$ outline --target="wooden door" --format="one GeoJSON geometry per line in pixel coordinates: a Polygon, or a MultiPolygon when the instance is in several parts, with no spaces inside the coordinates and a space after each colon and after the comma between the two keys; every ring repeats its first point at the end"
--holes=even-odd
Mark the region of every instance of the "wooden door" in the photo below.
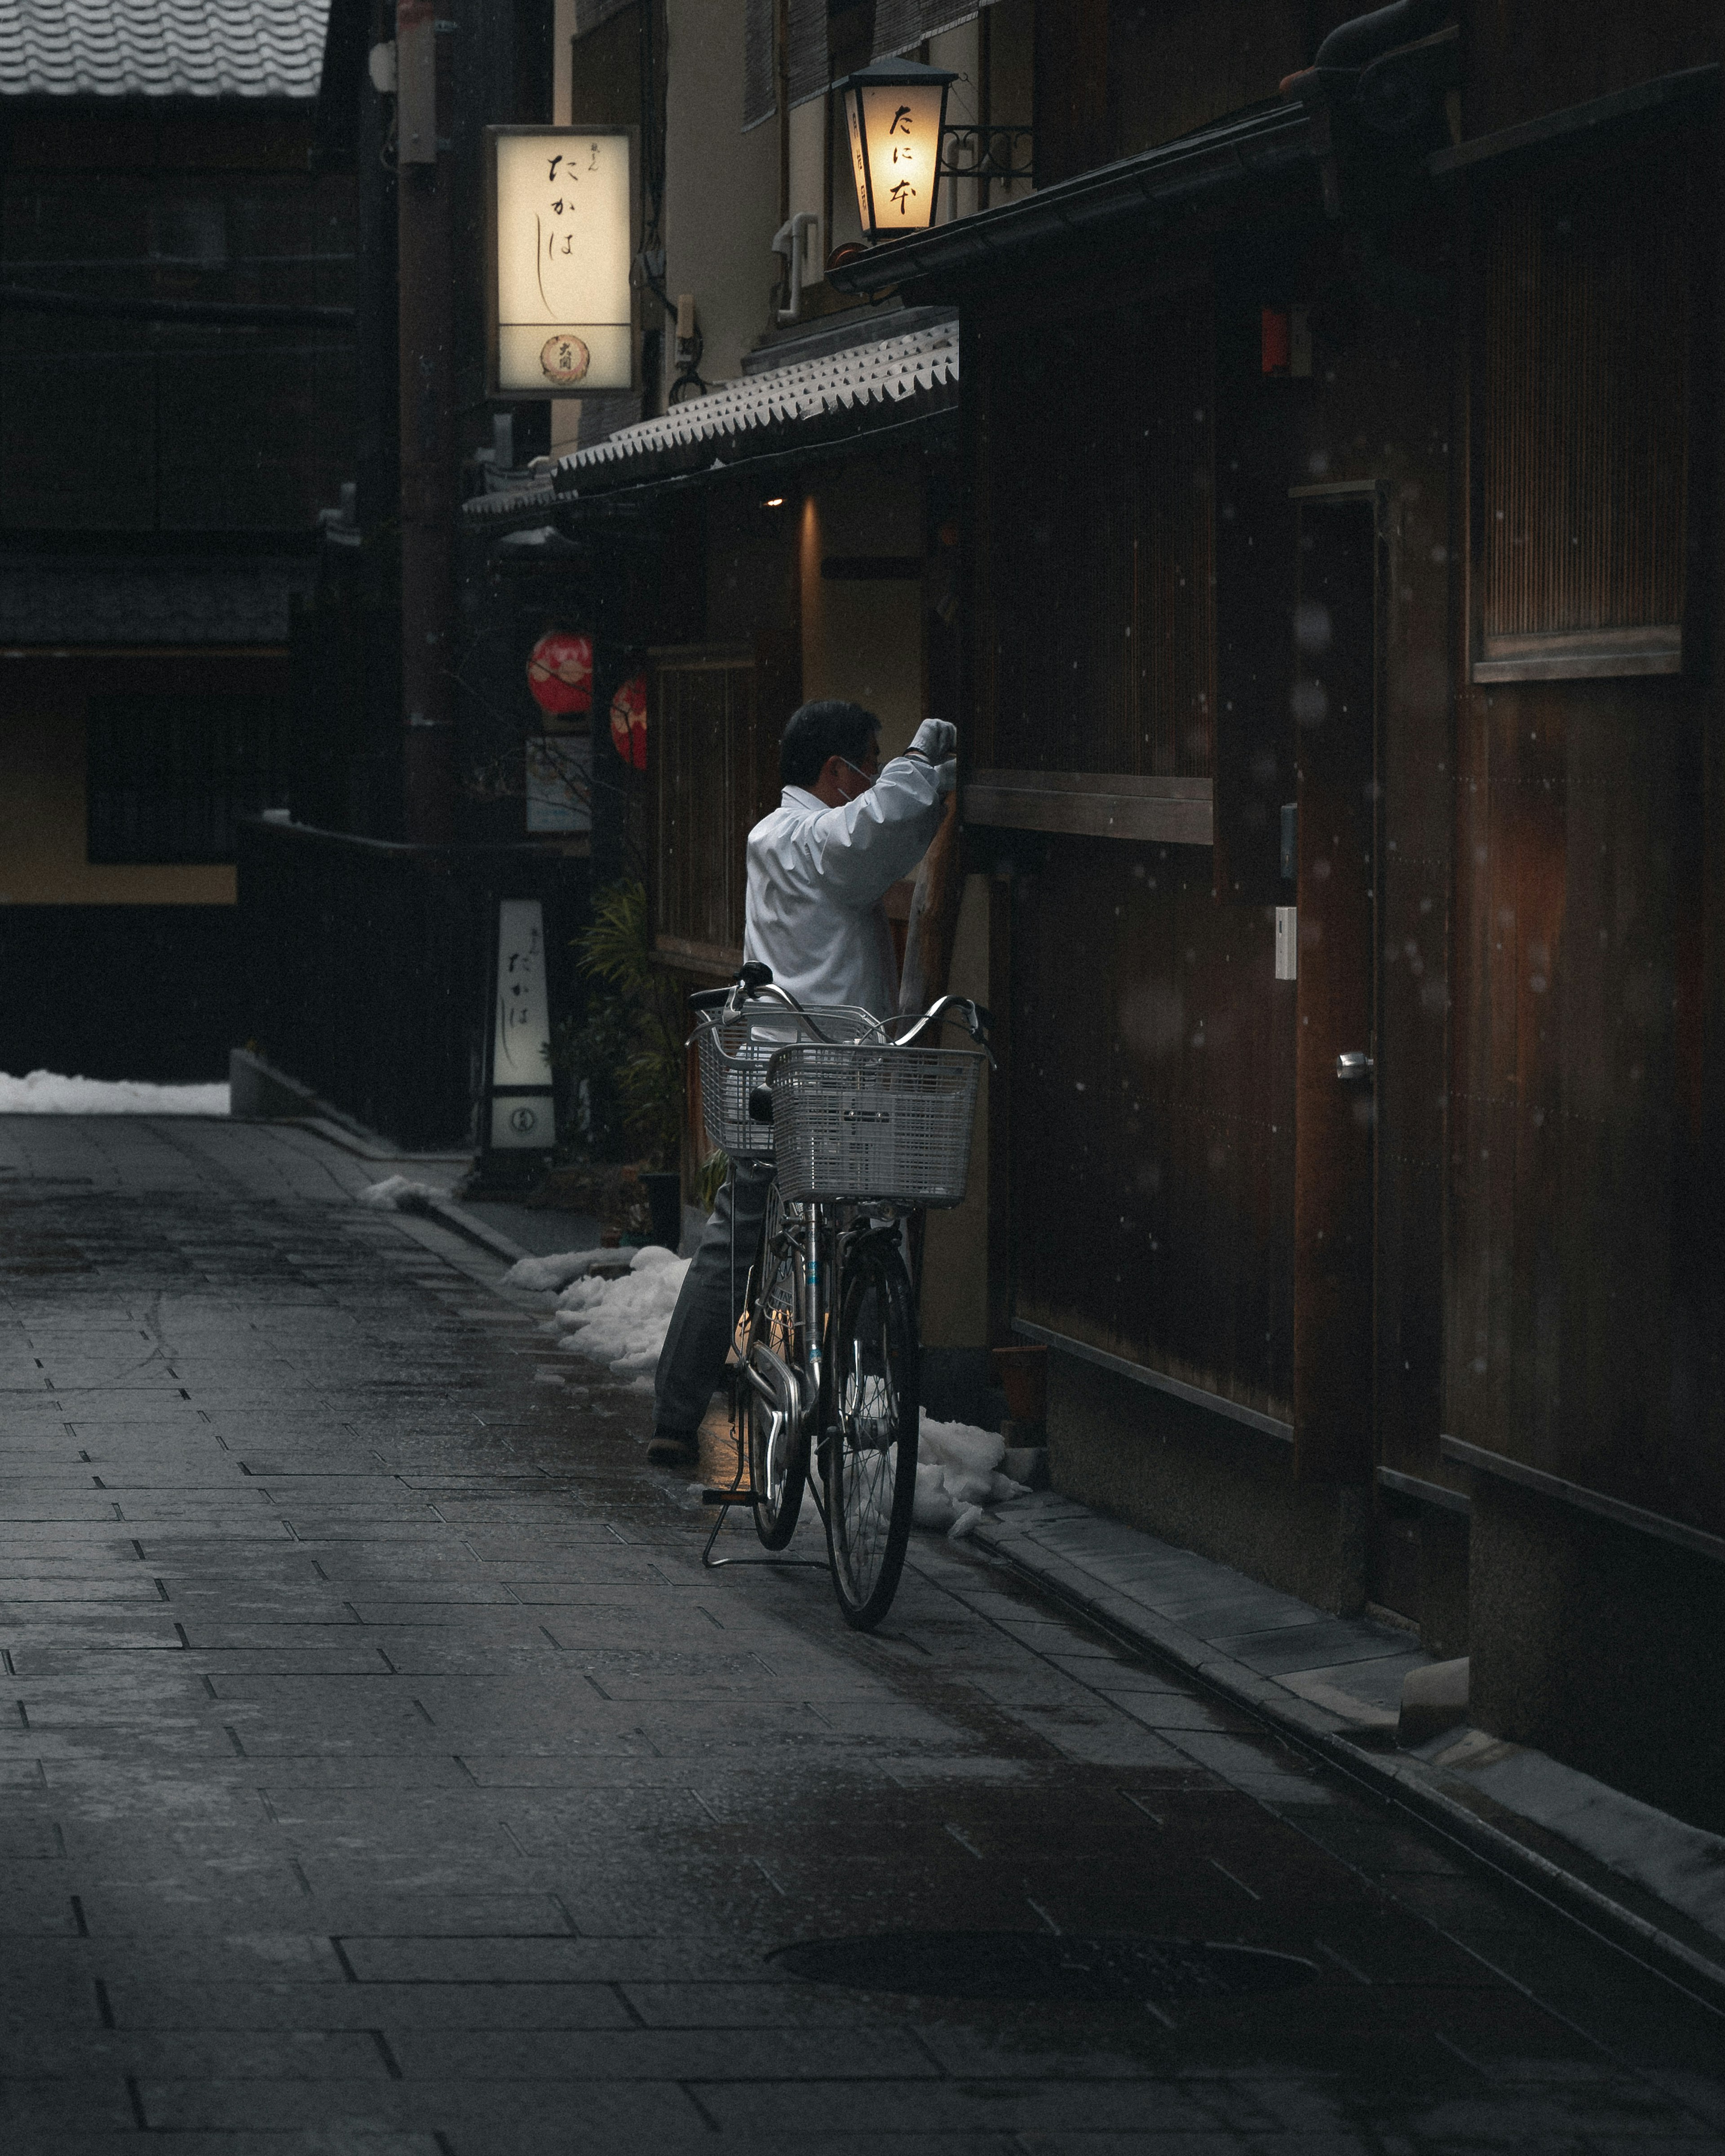
{"type": "Polygon", "coordinates": [[[1307,1478],[1368,1484],[1373,1465],[1375,1135],[1377,1097],[1376,909],[1380,552],[1376,492],[1315,490],[1299,501],[1296,687],[1298,948],[1296,998],[1293,1394],[1296,1473],[1307,1478]]]}

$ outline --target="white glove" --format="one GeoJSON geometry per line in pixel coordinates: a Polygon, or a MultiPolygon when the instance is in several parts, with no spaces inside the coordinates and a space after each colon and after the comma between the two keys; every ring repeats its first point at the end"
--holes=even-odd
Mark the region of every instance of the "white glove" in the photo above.
{"type": "Polygon", "coordinates": [[[958,781],[957,764],[956,757],[952,757],[936,767],[937,792],[942,796],[948,794],[956,789],[958,781]]]}
{"type": "Polygon", "coordinates": [[[935,765],[943,764],[955,755],[957,741],[957,729],[952,722],[930,716],[922,722],[911,745],[911,752],[935,765]]]}

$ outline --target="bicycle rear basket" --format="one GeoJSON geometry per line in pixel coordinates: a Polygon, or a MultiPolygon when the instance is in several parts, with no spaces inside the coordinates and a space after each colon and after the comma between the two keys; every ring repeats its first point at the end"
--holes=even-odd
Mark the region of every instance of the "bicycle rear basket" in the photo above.
{"type": "Polygon", "coordinates": [[[808,1019],[826,1039],[851,1042],[874,1028],[876,1021],[860,1008],[814,1007],[798,1014],[776,1002],[763,1001],[747,1005],[735,1016],[721,1013],[701,1029],[699,1051],[703,1122],[709,1142],[736,1159],[763,1163],[774,1158],[773,1127],[750,1120],[747,1111],[751,1091],[766,1082],[770,1058],[788,1044],[811,1039],[808,1019]]]}
{"type": "Polygon", "coordinates": [[[978,1086],[985,1056],[978,1051],[865,1044],[831,1047],[807,1044],[783,1051],[774,1061],[772,1076],[778,1186],[783,1197],[804,1200],[890,1203],[906,1209],[952,1208],[964,1199],[978,1086]]]}

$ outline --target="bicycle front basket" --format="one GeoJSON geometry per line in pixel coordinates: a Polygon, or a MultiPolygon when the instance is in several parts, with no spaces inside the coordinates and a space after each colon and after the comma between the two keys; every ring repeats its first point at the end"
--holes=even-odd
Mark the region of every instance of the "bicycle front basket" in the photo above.
{"type": "Polygon", "coordinates": [[[699,1046],[702,1119],[709,1142],[736,1159],[765,1163],[774,1157],[773,1127],[751,1121],[747,1112],[751,1091],[766,1082],[771,1056],[788,1045],[812,1036],[799,1018],[810,1021],[826,1039],[853,1041],[875,1027],[875,1021],[860,1008],[814,1007],[799,1014],[777,1003],[764,1001],[748,1004],[734,1015],[720,1013],[701,1028],[699,1046]]]}
{"type": "Polygon", "coordinates": [[[953,1208],[964,1198],[978,1081],[986,1058],[980,1051],[863,1044],[845,1047],[804,1044],[782,1052],[773,1068],[773,1130],[779,1189],[785,1198],[838,1203],[887,1202],[906,1209],[953,1208]]]}

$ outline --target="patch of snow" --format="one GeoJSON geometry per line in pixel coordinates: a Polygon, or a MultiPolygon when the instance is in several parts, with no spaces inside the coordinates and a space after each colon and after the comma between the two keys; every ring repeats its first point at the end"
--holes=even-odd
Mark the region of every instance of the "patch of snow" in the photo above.
{"type": "Polygon", "coordinates": [[[37,1070],[20,1078],[0,1071],[0,1114],[110,1115],[114,1114],[226,1116],[230,1112],[229,1087],[226,1083],[200,1085],[160,1085],[142,1081],[103,1081],[37,1070]]]}
{"type": "Polygon", "coordinates": [[[1029,1494],[1028,1486],[999,1471],[1006,1450],[1004,1437],[973,1425],[938,1420],[924,1413],[922,1420],[912,1523],[932,1531],[947,1531],[954,1540],[972,1531],[983,1506],[1007,1502],[1029,1494]],[[961,1527],[967,1513],[974,1515],[961,1527]]]}
{"type": "Polygon", "coordinates": [[[614,1281],[582,1276],[570,1282],[557,1296],[557,1320],[565,1347],[604,1364],[614,1376],[637,1378],[655,1369],[676,1300],[691,1260],[677,1259],[662,1245],[648,1245],[633,1254],[629,1272],[614,1281]]]}
{"type": "Polygon", "coordinates": [[[525,1291],[557,1292],[584,1273],[597,1259],[616,1256],[615,1251],[587,1250],[519,1260],[505,1276],[505,1285],[525,1291]]]}
{"type": "Polygon", "coordinates": [[[426,1211],[429,1201],[443,1199],[447,1194],[435,1188],[397,1174],[363,1188],[358,1194],[358,1203],[375,1209],[418,1213],[426,1211]]]}
{"type": "MultiPolygon", "coordinates": [[[[584,1252],[521,1260],[506,1277],[513,1286],[546,1289],[559,1283],[554,1322],[564,1347],[605,1366],[615,1376],[633,1380],[632,1389],[649,1390],[672,1314],[690,1263],[658,1245],[635,1250],[628,1273],[617,1279],[592,1278],[588,1269],[595,1258],[614,1253],[584,1252]]],[[[937,1419],[922,1414],[912,1523],[957,1537],[972,1532],[984,1507],[1029,1496],[1029,1486],[999,1471],[1006,1449],[1003,1436],[972,1425],[937,1419]]]]}

